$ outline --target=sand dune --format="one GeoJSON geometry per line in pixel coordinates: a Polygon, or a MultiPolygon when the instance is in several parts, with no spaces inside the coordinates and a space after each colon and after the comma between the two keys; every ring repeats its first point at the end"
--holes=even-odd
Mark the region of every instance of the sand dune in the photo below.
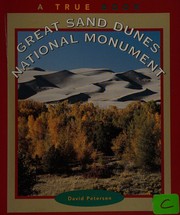
{"type": "Polygon", "coordinates": [[[83,102],[90,101],[97,105],[102,107],[106,107],[111,105],[115,105],[120,108],[123,108],[131,102],[134,101],[149,101],[151,100],[160,101],[160,81],[150,69],[133,70],[120,73],[116,73],[110,70],[99,68],[101,69],[87,68],[75,69],[70,71],[66,70],[60,71],[45,71],[39,68],[34,68],[24,72],[20,77],[18,81],[18,95],[19,99],[31,99],[42,102],[48,103],[52,103],[60,101],[67,100],[71,103],[82,101],[83,102]]]}

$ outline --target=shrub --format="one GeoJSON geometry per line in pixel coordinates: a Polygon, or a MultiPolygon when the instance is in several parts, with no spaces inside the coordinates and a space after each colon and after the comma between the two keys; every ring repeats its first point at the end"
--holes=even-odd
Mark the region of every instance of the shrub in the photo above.
{"type": "Polygon", "coordinates": [[[18,195],[21,196],[25,196],[32,195],[34,193],[33,188],[36,183],[36,177],[35,172],[32,167],[31,164],[31,159],[26,157],[23,154],[19,153],[18,160],[18,195]]]}
{"type": "Polygon", "coordinates": [[[99,167],[101,166],[97,166],[95,165],[90,171],[85,173],[84,176],[86,178],[107,178],[111,177],[113,173],[112,174],[112,169],[107,166],[108,165],[103,166],[99,167]]]}
{"type": "Polygon", "coordinates": [[[50,147],[48,151],[43,158],[43,167],[45,172],[53,174],[51,173],[57,173],[59,172],[62,165],[63,165],[59,150],[54,147],[56,146],[51,146],[53,147],[50,147]]]}

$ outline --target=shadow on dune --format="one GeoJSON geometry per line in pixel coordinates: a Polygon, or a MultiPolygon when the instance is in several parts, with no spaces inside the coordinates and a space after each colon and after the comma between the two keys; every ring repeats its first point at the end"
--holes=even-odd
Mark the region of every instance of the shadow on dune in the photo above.
{"type": "MultiPolygon", "coordinates": [[[[68,101],[69,104],[73,104],[79,102],[84,102],[88,101],[89,98],[92,98],[90,96],[84,93],[79,93],[79,94],[71,96],[67,98],[60,100],[61,101],[66,101],[64,100],[68,101]]],[[[46,103],[52,103],[52,101],[48,102],[46,103]]],[[[58,100],[57,102],[59,102],[58,100]]]]}
{"type": "Polygon", "coordinates": [[[126,88],[135,89],[140,89],[144,88],[141,86],[144,85],[146,83],[151,81],[151,78],[150,77],[145,75],[132,70],[130,71],[128,71],[124,73],[116,74],[116,78],[117,77],[121,80],[128,82],[129,82],[126,87],[126,88]]]}
{"type": "Polygon", "coordinates": [[[136,100],[140,100],[144,97],[146,97],[157,93],[155,92],[154,92],[148,89],[145,90],[138,93],[131,94],[123,97],[117,100],[118,101],[124,102],[126,101],[133,100],[131,101],[136,100]]]}

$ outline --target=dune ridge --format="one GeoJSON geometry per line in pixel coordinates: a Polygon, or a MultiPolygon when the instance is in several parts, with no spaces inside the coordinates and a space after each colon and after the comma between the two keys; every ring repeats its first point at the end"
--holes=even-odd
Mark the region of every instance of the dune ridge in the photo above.
{"type": "Polygon", "coordinates": [[[118,73],[112,71],[112,70],[100,68],[99,69],[91,68],[83,68],[71,70],[55,71],[45,71],[40,68],[33,68],[26,71],[20,77],[18,81],[18,99],[32,99],[36,101],[48,103],[54,103],[65,100],[68,100],[69,103],[75,103],[80,101],[85,102],[93,102],[94,104],[104,108],[113,105],[117,106],[119,108],[123,108],[127,106],[130,102],[135,101],[142,101],[146,102],[151,100],[160,101],[160,79],[156,77],[154,73],[148,68],[136,70],[132,70],[124,72],[118,73]]]}

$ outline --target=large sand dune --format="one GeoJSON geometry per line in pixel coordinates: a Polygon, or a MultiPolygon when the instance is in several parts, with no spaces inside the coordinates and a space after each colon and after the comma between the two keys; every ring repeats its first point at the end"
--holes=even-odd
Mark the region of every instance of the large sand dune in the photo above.
{"type": "Polygon", "coordinates": [[[133,70],[120,73],[116,73],[110,70],[106,69],[97,69],[85,68],[77,69],[69,71],[68,70],[58,71],[45,71],[39,68],[35,68],[24,72],[20,77],[18,81],[18,95],[19,99],[34,99],[32,100],[48,103],[54,103],[59,101],[68,100],[70,104],[80,101],[84,102],[87,101],[93,102],[93,103],[102,107],[107,107],[111,105],[115,105],[120,108],[124,108],[132,101],[149,101],[151,100],[160,101],[160,81],[150,69],[146,68],[145,69],[133,70]]]}

